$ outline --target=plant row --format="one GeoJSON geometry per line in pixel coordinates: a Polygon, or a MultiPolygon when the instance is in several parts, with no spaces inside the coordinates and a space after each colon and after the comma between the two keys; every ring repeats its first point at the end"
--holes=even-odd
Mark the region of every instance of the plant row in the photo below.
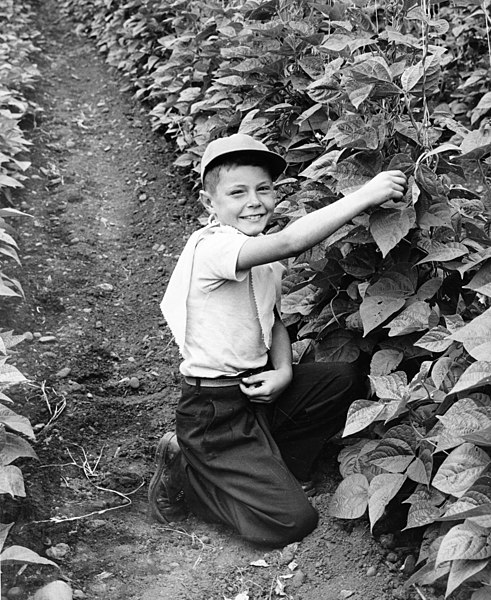
{"type": "Polygon", "coordinates": [[[273,227],[281,227],[359,187],[382,169],[402,169],[410,182],[405,197],[358,216],[317,247],[290,261],[281,310],[294,339],[297,360],[359,361],[370,377],[371,395],[352,404],[344,431],[345,447],[339,455],[343,481],[333,499],[330,513],[340,518],[358,518],[368,510],[371,527],[402,496],[408,509],[407,528],[426,529],[414,583],[446,585],[446,596],[465,585],[474,600],[481,600],[491,584],[491,457],[491,304],[490,173],[491,135],[490,0],[400,0],[314,3],[291,0],[232,2],[145,0],[64,0],[64,8],[95,41],[110,63],[128,78],[128,87],[148,107],[154,129],[173,139],[181,154],[176,162],[194,182],[200,157],[210,139],[239,131],[256,136],[284,155],[289,167],[277,187],[280,198],[273,227]]]}
{"type": "MultiPolygon", "coordinates": [[[[12,265],[21,265],[15,238],[15,228],[6,221],[11,217],[27,216],[13,207],[15,191],[23,188],[30,163],[27,159],[30,143],[24,133],[24,125],[31,122],[38,108],[29,97],[39,73],[32,59],[36,49],[33,42],[36,36],[33,26],[31,12],[27,4],[8,0],[0,0],[0,311],[7,315],[13,301],[22,299],[24,295],[21,285],[12,272],[12,265]]],[[[24,335],[17,335],[5,328],[5,324],[0,321],[0,503],[8,495],[14,498],[25,497],[26,493],[22,471],[14,462],[26,458],[38,458],[30,442],[34,441],[35,435],[28,418],[20,415],[6,405],[14,403],[7,394],[10,387],[27,381],[25,376],[8,361],[14,347],[25,339],[24,335]]],[[[3,549],[8,535],[15,523],[0,523],[0,564],[19,563],[39,563],[55,565],[52,561],[43,558],[27,548],[12,544],[3,549]]]]}

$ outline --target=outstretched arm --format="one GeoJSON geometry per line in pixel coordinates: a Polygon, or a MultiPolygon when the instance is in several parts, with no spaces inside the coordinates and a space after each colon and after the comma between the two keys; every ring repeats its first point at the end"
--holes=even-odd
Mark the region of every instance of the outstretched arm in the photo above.
{"type": "Polygon", "coordinates": [[[279,316],[275,313],[275,321],[272,332],[272,343],[269,355],[273,370],[266,371],[243,379],[240,387],[243,393],[247,395],[252,402],[268,403],[273,402],[284,390],[290,383],[292,379],[292,353],[291,344],[288,333],[284,325],[279,316]]]}
{"type": "Polygon", "coordinates": [[[401,171],[395,170],[380,173],[358,190],[331,204],[306,215],[279,232],[264,236],[250,237],[243,245],[238,257],[237,266],[238,270],[245,270],[254,266],[267,263],[297,255],[320,242],[358,214],[371,207],[377,206],[390,199],[401,199],[404,195],[406,183],[406,177],[401,171]]]}

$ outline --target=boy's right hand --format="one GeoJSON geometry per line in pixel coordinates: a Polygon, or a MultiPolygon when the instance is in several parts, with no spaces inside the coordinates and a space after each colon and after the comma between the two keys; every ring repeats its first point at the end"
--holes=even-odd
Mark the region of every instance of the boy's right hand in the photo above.
{"type": "Polygon", "coordinates": [[[404,173],[399,170],[392,170],[390,171],[384,171],[378,174],[361,188],[357,193],[362,194],[363,200],[367,202],[369,206],[377,206],[391,199],[396,200],[401,200],[407,190],[407,179],[404,173]]]}

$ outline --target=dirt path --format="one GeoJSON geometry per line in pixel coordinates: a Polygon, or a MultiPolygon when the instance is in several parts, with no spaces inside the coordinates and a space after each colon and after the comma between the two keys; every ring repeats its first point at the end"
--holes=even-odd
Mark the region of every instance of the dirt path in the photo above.
{"type": "MultiPolygon", "coordinates": [[[[59,558],[61,576],[71,581],[76,598],[115,600],[200,600],[292,598],[298,600],[375,600],[417,597],[402,589],[401,565],[409,550],[393,551],[391,536],[385,538],[385,548],[372,542],[366,521],[341,525],[326,517],[328,499],[336,484],[325,474],[321,480],[321,493],[315,500],[322,518],[319,528],[299,545],[275,552],[248,546],[225,528],[210,526],[191,518],[182,524],[164,526],[148,521],[145,495],[156,443],[162,433],[173,426],[173,412],[179,391],[178,356],[158,307],[169,274],[186,237],[198,224],[199,210],[172,163],[172,151],[162,138],[152,134],[144,114],[121,89],[123,82],[107,69],[91,42],[76,36],[58,15],[55,2],[40,3],[40,66],[43,76],[36,99],[45,110],[32,134],[35,177],[24,195],[22,207],[35,217],[23,225],[20,243],[25,267],[22,278],[28,300],[11,319],[17,332],[30,331],[35,339],[20,350],[15,362],[32,380],[27,394],[18,392],[16,410],[23,411],[36,426],[41,464],[27,466],[28,501],[11,509],[26,524],[16,532],[14,541],[59,558]]],[[[60,576],[53,569],[30,567],[14,580],[9,570],[4,593],[15,584],[24,587],[23,599],[43,582],[60,576]]],[[[334,473],[336,460],[326,452],[326,468],[334,473]]]]}

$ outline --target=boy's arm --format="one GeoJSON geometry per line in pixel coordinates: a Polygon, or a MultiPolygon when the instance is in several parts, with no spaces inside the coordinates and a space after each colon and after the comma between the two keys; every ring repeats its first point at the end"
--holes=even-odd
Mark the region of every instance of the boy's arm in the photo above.
{"type": "Polygon", "coordinates": [[[245,270],[254,266],[267,263],[297,255],[320,242],[358,214],[371,207],[377,206],[390,199],[401,199],[404,195],[406,183],[406,177],[400,170],[381,172],[361,188],[330,205],[315,211],[299,219],[281,231],[270,235],[251,237],[243,244],[238,257],[237,266],[238,270],[245,270]]]}
{"type": "Polygon", "coordinates": [[[284,390],[290,383],[292,379],[292,352],[290,339],[286,328],[278,315],[275,312],[275,321],[272,331],[272,342],[269,355],[273,370],[263,372],[243,379],[241,386],[241,390],[254,402],[269,403],[275,400],[284,390]]]}

